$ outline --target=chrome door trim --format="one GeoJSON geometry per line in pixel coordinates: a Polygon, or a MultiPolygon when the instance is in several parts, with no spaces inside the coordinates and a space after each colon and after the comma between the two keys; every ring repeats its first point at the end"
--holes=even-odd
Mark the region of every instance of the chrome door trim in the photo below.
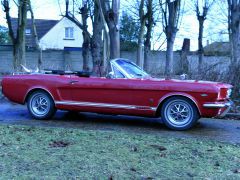
{"type": "Polygon", "coordinates": [[[80,106],[85,107],[83,106],[92,107],[108,108],[119,109],[124,109],[141,110],[149,110],[156,111],[157,109],[156,107],[144,106],[129,105],[119,104],[102,103],[90,102],[86,102],[70,101],[55,101],[55,104],[58,105],[65,105],[80,106]]]}

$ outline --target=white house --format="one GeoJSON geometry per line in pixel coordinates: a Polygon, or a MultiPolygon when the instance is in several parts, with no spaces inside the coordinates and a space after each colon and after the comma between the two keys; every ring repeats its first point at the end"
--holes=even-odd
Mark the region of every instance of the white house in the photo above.
{"type": "Polygon", "coordinates": [[[66,18],[64,17],[43,36],[40,40],[40,45],[44,51],[44,49],[55,49],[74,48],[81,48],[83,43],[82,30],[72,22],[66,18]]]}
{"type": "MultiPolygon", "coordinates": [[[[82,34],[82,30],[72,22],[66,18],[65,17],[59,20],[51,20],[37,19],[35,20],[37,32],[40,43],[40,45],[43,50],[50,49],[61,49],[59,50],[67,49],[71,49],[80,50],[82,46],[83,40],[82,34]]],[[[26,39],[26,46],[31,47],[36,47],[33,34],[31,18],[27,20],[26,33],[25,31],[26,39]]],[[[18,18],[13,18],[12,20],[13,28],[16,33],[17,23],[18,18]]]]}

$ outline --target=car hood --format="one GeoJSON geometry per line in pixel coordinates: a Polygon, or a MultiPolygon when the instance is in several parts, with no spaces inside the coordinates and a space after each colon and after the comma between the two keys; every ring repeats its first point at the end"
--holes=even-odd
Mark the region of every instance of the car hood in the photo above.
{"type": "Polygon", "coordinates": [[[219,87],[224,88],[231,88],[232,86],[232,85],[220,82],[207,81],[197,80],[187,80],[171,79],[163,79],[153,78],[148,79],[151,81],[162,82],[177,83],[185,84],[200,85],[210,85],[219,87]]]}
{"type": "Polygon", "coordinates": [[[149,78],[144,80],[146,82],[141,85],[146,86],[150,86],[154,89],[165,90],[183,91],[202,92],[218,92],[221,88],[225,88],[227,89],[232,88],[232,85],[219,82],[205,81],[191,80],[187,80],[169,79],[163,79],[153,78],[149,78]]]}

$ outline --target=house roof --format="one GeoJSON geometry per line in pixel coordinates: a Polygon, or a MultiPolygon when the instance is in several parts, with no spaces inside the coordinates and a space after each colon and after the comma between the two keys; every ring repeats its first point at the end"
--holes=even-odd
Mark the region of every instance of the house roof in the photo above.
{"type": "Polygon", "coordinates": [[[204,54],[207,55],[211,56],[214,55],[229,55],[230,53],[230,43],[228,42],[214,42],[204,47],[204,54]]]}
{"type": "MultiPolygon", "coordinates": [[[[60,21],[58,20],[51,20],[39,19],[35,19],[35,21],[37,33],[39,40],[51,29],[60,21]]],[[[33,37],[32,21],[31,19],[27,19],[27,22],[26,29],[30,29],[31,30],[31,34],[30,35],[26,35],[26,46],[34,47],[36,46],[35,44],[34,35],[33,37]]],[[[12,18],[12,25],[15,35],[17,31],[18,18],[12,18]]]]}

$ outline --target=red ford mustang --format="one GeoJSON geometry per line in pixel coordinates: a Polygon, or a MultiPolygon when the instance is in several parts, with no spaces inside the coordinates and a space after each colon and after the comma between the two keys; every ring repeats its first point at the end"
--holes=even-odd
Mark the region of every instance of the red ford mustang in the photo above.
{"type": "Polygon", "coordinates": [[[22,104],[27,103],[28,110],[33,117],[37,119],[48,119],[52,117],[57,109],[74,111],[130,115],[152,117],[160,117],[167,127],[176,130],[185,130],[191,128],[197,121],[201,117],[207,117],[224,116],[230,108],[231,102],[229,99],[231,92],[232,85],[220,83],[188,80],[174,80],[158,79],[152,78],[131,61],[123,59],[115,59],[110,62],[112,71],[105,78],[95,77],[91,77],[85,73],[75,72],[53,71],[46,73],[33,73],[18,75],[5,76],[2,81],[2,90],[4,95],[11,101],[22,104]]]}

